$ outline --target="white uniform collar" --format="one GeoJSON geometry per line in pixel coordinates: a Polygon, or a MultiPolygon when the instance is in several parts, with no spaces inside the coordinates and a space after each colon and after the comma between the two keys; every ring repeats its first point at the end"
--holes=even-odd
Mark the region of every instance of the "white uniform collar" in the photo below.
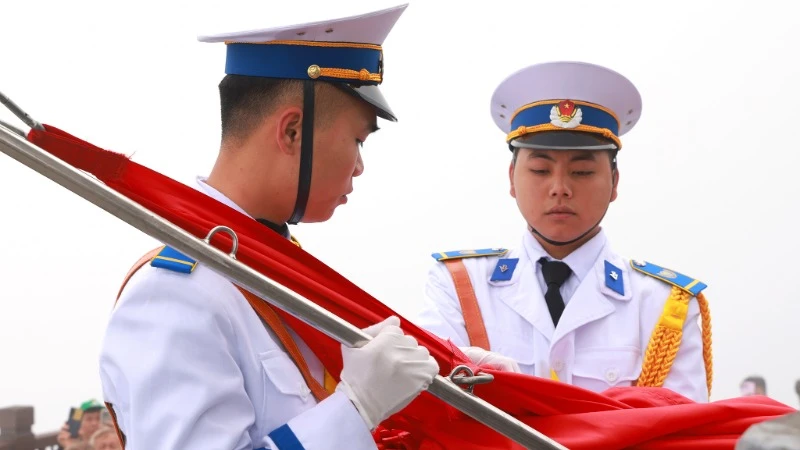
{"type": "Polygon", "coordinates": [[[226,205],[251,218],[253,218],[240,207],[230,199],[219,191],[211,186],[207,184],[207,177],[199,176],[196,179],[197,189],[205,193],[205,194],[226,205]]]}
{"type": "MultiPolygon", "coordinates": [[[[606,243],[606,237],[602,228],[595,236],[563,259],[562,261],[568,265],[579,282],[582,282],[594,265],[606,243]]],[[[543,248],[530,231],[526,231],[523,242],[526,251],[531,262],[535,263],[543,256],[550,260],[555,260],[543,248]]]]}
{"type": "MultiPolygon", "coordinates": [[[[219,191],[211,186],[207,184],[207,177],[199,176],[196,179],[196,184],[195,188],[216,200],[234,209],[250,218],[255,219],[229,198],[219,191]]],[[[288,234],[284,234],[284,238],[290,239],[292,235],[288,234]]]]}

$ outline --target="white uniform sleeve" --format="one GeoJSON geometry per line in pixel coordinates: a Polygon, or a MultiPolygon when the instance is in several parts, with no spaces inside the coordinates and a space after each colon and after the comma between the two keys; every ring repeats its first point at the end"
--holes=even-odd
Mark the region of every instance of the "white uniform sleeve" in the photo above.
{"type": "Polygon", "coordinates": [[[705,403],[709,401],[703,353],[702,332],[698,321],[700,316],[698,303],[695,297],[690,301],[686,320],[683,327],[682,338],[679,350],[663,386],[697,402],[705,403]]]}
{"type": "Polygon", "coordinates": [[[207,292],[197,280],[184,275],[160,270],[134,283],[145,272],[144,267],[131,281],[117,308],[112,315],[106,332],[100,363],[104,396],[114,407],[120,427],[126,438],[126,448],[141,449],[215,448],[220,449],[252,449],[250,437],[246,431],[254,421],[253,407],[243,387],[243,378],[234,358],[235,332],[215,292],[207,292]]]}
{"type": "Polygon", "coordinates": [[[321,402],[313,408],[292,419],[286,424],[269,433],[270,446],[266,449],[287,450],[332,450],[345,448],[359,450],[373,450],[377,447],[362,418],[352,403],[344,394],[337,392],[321,402]]]}
{"type": "Polygon", "coordinates": [[[450,339],[456,346],[466,346],[469,341],[464,321],[460,303],[455,292],[455,287],[452,277],[444,264],[437,263],[429,271],[425,287],[425,295],[422,309],[416,317],[415,324],[427,330],[444,339],[450,339]]]}
{"type": "MultiPolygon", "coordinates": [[[[207,283],[195,273],[189,276],[160,269],[134,282],[148,268],[144,268],[131,281],[109,322],[100,359],[100,373],[105,399],[113,405],[121,431],[125,434],[127,449],[168,450],[182,448],[200,448],[234,450],[254,448],[249,432],[255,421],[254,407],[244,387],[243,375],[237,363],[237,330],[233,327],[222,296],[231,296],[230,291],[222,288],[220,283],[207,283]]],[[[289,421],[288,425],[305,448],[281,439],[280,431],[273,440],[273,449],[285,450],[302,448],[317,450],[340,448],[346,442],[348,448],[374,449],[375,445],[366,426],[353,405],[340,397],[333,396],[289,421]]],[[[267,405],[277,409],[281,405],[267,405]]]]}

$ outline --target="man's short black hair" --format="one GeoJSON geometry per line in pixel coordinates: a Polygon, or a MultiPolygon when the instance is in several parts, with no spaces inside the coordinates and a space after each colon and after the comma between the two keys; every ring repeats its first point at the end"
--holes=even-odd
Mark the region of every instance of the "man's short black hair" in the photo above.
{"type": "Polygon", "coordinates": [[[301,92],[301,82],[297,80],[277,79],[236,75],[226,75],[219,84],[221,119],[222,141],[245,139],[280,102],[293,92],[301,92]]]}
{"type": "MultiPolygon", "coordinates": [[[[238,75],[226,75],[219,84],[222,142],[244,140],[262,123],[265,117],[274,112],[277,107],[288,101],[296,101],[302,105],[303,82],[299,80],[270,78],[238,75]]],[[[340,91],[329,83],[316,81],[315,86],[315,127],[324,126],[328,119],[336,113],[341,105],[341,96],[332,95],[331,91],[340,91]]]]}

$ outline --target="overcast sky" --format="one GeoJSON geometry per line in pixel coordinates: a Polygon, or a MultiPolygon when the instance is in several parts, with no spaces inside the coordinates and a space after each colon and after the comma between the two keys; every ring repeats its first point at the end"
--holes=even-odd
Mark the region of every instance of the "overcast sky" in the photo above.
{"type": "MultiPolygon", "coordinates": [[[[526,65],[553,60],[581,60],[605,65],[628,76],[642,92],[644,110],[639,124],[624,138],[619,195],[603,223],[614,249],[627,257],[647,260],[703,280],[712,311],[715,361],[714,400],[736,396],[741,378],[754,373],[765,375],[771,396],[796,408],[793,386],[799,375],[800,311],[797,256],[800,251],[800,159],[796,137],[800,90],[796,57],[800,18],[779,1],[675,1],[668,3],[602,0],[477,2],[473,4],[420,0],[410,4],[385,43],[385,93],[400,121],[384,123],[364,148],[366,168],[349,200],[328,223],[293,227],[304,248],[398,311],[409,315],[418,308],[433,251],[518,245],[526,229],[508,190],[507,171],[510,155],[488,112],[491,93],[503,78],[526,65]]],[[[197,34],[296,23],[365,12],[398,4],[382,0],[277,2],[264,0],[107,2],[42,0],[35,2],[4,2],[0,14],[0,89],[35,117],[105,148],[133,155],[134,160],[188,184],[211,168],[219,143],[217,84],[224,74],[224,45],[196,42],[197,34]]],[[[96,361],[105,324],[121,279],[134,261],[155,244],[149,237],[6,156],[0,154],[0,277],[0,405],[35,405],[38,432],[56,429],[66,418],[69,407],[91,397],[101,399],[96,361]]],[[[13,120],[4,110],[0,119],[13,120]]]]}

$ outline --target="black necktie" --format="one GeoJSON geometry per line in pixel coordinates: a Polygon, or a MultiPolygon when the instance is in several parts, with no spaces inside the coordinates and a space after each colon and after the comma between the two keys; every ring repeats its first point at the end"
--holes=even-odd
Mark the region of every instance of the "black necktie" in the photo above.
{"type": "Polygon", "coordinates": [[[543,275],[547,286],[547,290],[545,294],[545,299],[554,325],[557,325],[565,307],[563,299],[560,293],[560,286],[564,283],[571,273],[571,270],[566,263],[559,261],[550,261],[543,257],[537,261],[542,265],[543,275]]]}

